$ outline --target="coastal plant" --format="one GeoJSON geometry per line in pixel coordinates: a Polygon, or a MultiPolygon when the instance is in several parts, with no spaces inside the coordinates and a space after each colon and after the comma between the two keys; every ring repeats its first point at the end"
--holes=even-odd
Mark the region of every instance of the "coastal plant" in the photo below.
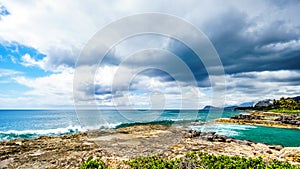
{"type": "MultiPolygon", "coordinates": [[[[148,169],[194,169],[198,168],[207,169],[300,169],[300,167],[295,166],[289,163],[276,160],[268,161],[264,161],[261,157],[255,158],[248,158],[236,156],[228,156],[222,155],[218,156],[211,154],[199,152],[190,152],[192,153],[187,153],[184,157],[172,159],[169,160],[165,158],[157,156],[141,157],[129,160],[123,161],[123,164],[133,169],[141,169],[139,168],[148,169]]],[[[102,161],[99,158],[94,160],[91,156],[87,161],[83,163],[80,169],[106,169],[107,165],[102,161]]]]}
{"type": "Polygon", "coordinates": [[[98,157],[95,159],[94,160],[92,156],[91,156],[87,159],[88,160],[84,162],[80,168],[81,169],[107,169],[106,164],[98,157]]]}
{"type": "Polygon", "coordinates": [[[182,158],[167,160],[163,158],[154,156],[150,157],[142,157],[123,162],[128,165],[134,169],[144,168],[159,169],[182,169],[191,168],[191,169],[195,168],[218,169],[249,169],[247,168],[258,169],[300,169],[299,167],[291,165],[290,163],[283,162],[275,160],[266,162],[261,158],[247,158],[236,156],[228,156],[220,155],[222,156],[217,156],[210,154],[199,152],[191,152],[193,153],[188,153],[182,158]]]}
{"type": "Polygon", "coordinates": [[[276,100],[277,99],[272,100],[272,102],[270,105],[266,106],[258,106],[256,105],[252,107],[240,107],[234,109],[238,110],[249,110],[266,111],[280,113],[296,114],[300,114],[300,102],[299,98],[293,98],[289,97],[285,98],[286,97],[281,97],[280,99],[276,100]]]}
{"type": "Polygon", "coordinates": [[[300,102],[295,100],[296,99],[290,98],[286,98],[282,97],[278,100],[273,100],[272,110],[274,111],[278,110],[277,111],[285,113],[283,112],[295,112],[292,110],[300,110],[300,102]]]}
{"type": "Polygon", "coordinates": [[[279,113],[294,114],[300,114],[300,110],[296,110],[284,109],[272,109],[267,111],[272,112],[279,113]]]}

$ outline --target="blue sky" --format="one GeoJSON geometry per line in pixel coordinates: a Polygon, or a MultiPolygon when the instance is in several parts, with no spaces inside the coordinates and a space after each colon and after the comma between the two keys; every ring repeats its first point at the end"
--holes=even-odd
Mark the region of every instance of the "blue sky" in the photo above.
{"type": "MultiPolygon", "coordinates": [[[[300,23],[299,14],[300,2],[295,0],[283,1],[279,0],[247,1],[201,1],[193,0],[188,2],[178,1],[151,1],[147,0],[137,1],[91,1],[67,0],[63,4],[55,1],[36,1],[30,0],[25,2],[12,0],[13,1],[0,1],[0,108],[70,108],[74,107],[73,92],[73,81],[76,62],[81,51],[96,32],[113,21],[129,15],[146,12],[156,12],[170,14],[181,18],[191,23],[207,36],[218,53],[225,72],[227,89],[225,105],[237,105],[244,102],[249,102],[269,98],[278,98],[282,96],[300,96],[300,23]]],[[[111,107],[119,104],[124,107],[130,106],[140,108],[149,107],[153,101],[164,102],[166,108],[178,108],[182,99],[186,99],[190,102],[199,102],[201,107],[211,104],[212,92],[210,78],[204,65],[190,49],[182,43],[172,38],[150,35],[143,35],[128,39],[115,46],[105,57],[103,61],[99,66],[93,85],[82,88],[82,94],[79,99],[81,104],[88,104],[95,99],[100,107],[111,107]],[[197,87],[188,81],[175,82],[176,78],[183,79],[187,75],[179,70],[176,75],[172,76],[165,72],[153,69],[144,71],[136,75],[132,80],[129,87],[131,91],[117,92],[111,91],[112,85],[115,81],[118,88],[122,88],[122,79],[117,82],[114,78],[118,68],[126,56],[140,50],[149,48],[155,48],[167,50],[178,56],[192,71],[197,81],[197,87]],[[126,98],[130,100],[130,105],[125,102],[126,98]],[[188,98],[182,98],[182,91],[188,98]],[[191,99],[197,93],[197,99],[191,99]]],[[[166,68],[173,67],[174,61],[153,54],[126,63],[125,72],[141,66],[148,62],[166,68]]],[[[192,36],[187,31],[185,36],[192,36]]],[[[121,79],[126,77],[126,73],[121,79]]]]}

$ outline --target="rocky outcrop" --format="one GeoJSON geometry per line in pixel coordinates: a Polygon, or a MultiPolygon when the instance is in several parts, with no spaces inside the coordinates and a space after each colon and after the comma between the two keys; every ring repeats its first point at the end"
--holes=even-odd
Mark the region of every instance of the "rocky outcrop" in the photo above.
{"type": "MultiPolygon", "coordinates": [[[[288,114],[278,113],[260,112],[252,112],[247,116],[251,116],[250,119],[250,120],[254,119],[255,120],[261,120],[274,121],[281,122],[283,124],[300,125],[300,115],[298,114],[288,114]]],[[[244,116],[240,116],[241,118],[239,119],[243,119],[243,117],[244,116]]],[[[246,118],[244,118],[244,119],[248,119],[246,118]]],[[[236,117],[231,117],[234,118],[236,117]]]]}
{"type": "Polygon", "coordinates": [[[300,115],[294,114],[271,113],[267,112],[252,112],[249,114],[242,114],[229,118],[224,118],[216,119],[215,122],[224,123],[243,124],[257,125],[275,127],[285,128],[289,128],[300,129],[300,115]]]}
{"type": "Polygon", "coordinates": [[[70,167],[74,168],[79,167],[83,160],[91,151],[94,151],[99,147],[93,143],[88,141],[86,133],[81,133],[79,134],[62,136],[60,137],[51,137],[45,136],[30,140],[15,140],[3,142],[0,143],[0,168],[29,168],[34,165],[37,168],[58,168],[63,165],[65,169],[70,167]]]}
{"type": "Polygon", "coordinates": [[[248,115],[249,114],[246,115],[244,114],[241,114],[231,117],[231,119],[244,120],[263,120],[262,116],[248,115]]]}
{"type": "Polygon", "coordinates": [[[217,135],[216,132],[204,132],[192,130],[188,130],[185,135],[185,138],[197,138],[208,141],[217,142],[229,142],[234,139],[229,138],[226,136],[221,135],[217,135]]]}
{"type": "Polygon", "coordinates": [[[187,152],[198,151],[220,155],[235,155],[247,157],[257,157],[261,156],[264,160],[275,159],[285,161],[289,161],[295,164],[299,164],[299,156],[300,148],[284,148],[281,146],[271,146],[259,143],[255,143],[247,140],[238,140],[219,135],[214,132],[201,132],[193,130],[186,130],[182,128],[170,127],[159,125],[144,125],[142,126],[135,126],[123,128],[115,130],[97,130],[79,134],[53,137],[42,137],[30,140],[16,140],[0,142],[0,168],[77,168],[90,156],[94,156],[98,155],[113,168],[121,164],[122,160],[143,156],[155,155],[170,159],[184,156],[187,152]]]}
{"type": "Polygon", "coordinates": [[[282,123],[287,124],[296,125],[300,126],[300,115],[292,115],[288,116],[279,116],[274,120],[276,121],[280,121],[282,123]]]}
{"type": "Polygon", "coordinates": [[[259,101],[252,106],[254,107],[267,107],[272,106],[273,102],[271,99],[267,99],[259,101]]]}

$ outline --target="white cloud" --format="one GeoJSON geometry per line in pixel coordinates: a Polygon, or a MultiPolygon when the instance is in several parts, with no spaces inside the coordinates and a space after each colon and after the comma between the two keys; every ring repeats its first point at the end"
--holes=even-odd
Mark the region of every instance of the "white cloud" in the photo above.
{"type": "Polygon", "coordinates": [[[0,77],[12,77],[13,76],[22,74],[23,73],[15,70],[7,69],[0,68],[0,77]]]}
{"type": "Polygon", "coordinates": [[[300,87],[299,83],[300,75],[300,71],[280,70],[278,71],[270,71],[254,72],[240,73],[226,76],[227,82],[226,103],[228,105],[237,105],[244,102],[257,101],[269,98],[270,99],[277,99],[283,96],[286,97],[291,97],[295,96],[300,95],[300,87]]]}
{"type": "Polygon", "coordinates": [[[115,73],[117,68],[117,66],[102,66],[104,67],[100,67],[97,71],[95,77],[95,84],[98,84],[104,87],[107,87],[112,85],[114,78],[115,73]]]}
{"type": "MultiPolygon", "coordinates": [[[[21,57],[21,62],[19,63],[26,67],[37,67],[43,70],[47,71],[58,72],[62,72],[66,70],[64,69],[73,69],[68,66],[64,64],[54,66],[50,64],[49,63],[49,57],[44,57],[43,59],[39,60],[37,60],[32,57],[27,53],[21,57]]],[[[12,57],[12,61],[15,61],[15,59],[16,58],[12,57]]]]}
{"type": "Polygon", "coordinates": [[[43,60],[37,61],[28,54],[26,54],[22,56],[21,59],[22,62],[20,63],[26,67],[29,67],[36,66],[42,69],[46,68],[45,67],[45,62],[43,60]]]}
{"type": "Polygon", "coordinates": [[[277,52],[289,49],[290,50],[299,50],[300,48],[300,41],[299,39],[297,40],[293,40],[286,42],[270,43],[272,44],[265,45],[259,48],[259,50],[266,51],[272,51],[277,52]]]}
{"type": "Polygon", "coordinates": [[[21,76],[13,78],[20,84],[22,84],[33,89],[35,89],[29,92],[27,92],[27,94],[34,95],[46,95],[44,96],[51,94],[55,95],[68,94],[72,93],[73,69],[66,69],[66,70],[60,73],[54,74],[49,75],[49,76],[34,78],[28,78],[21,76]]]}
{"type": "Polygon", "coordinates": [[[257,80],[268,82],[268,81],[270,82],[274,81],[279,82],[290,81],[290,79],[295,79],[300,78],[300,73],[299,71],[285,70],[279,70],[277,71],[270,71],[252,72],[248,72],[240,73],[232,75],[230,76],[233,77],[248,77],[253,78],[257,80]]]}
{"type": "Polygon", "coordinates": [[[48,98],[45,96],[39,96],[41,97],[33,96],[27,96],[11,97],[5,96],[7,97],[0,97],[0,107],[4,109],[19,109],[34,109],[47,108],[51,109],[56,108],[72,108],[72,102],[66,99],[66,96],[59,96],[55,97],[49,96],[48,98]]]}
{"type": "Polygon", "coordinates": [[[12,63],[16,64],[17,63],[17,59],[13,56],[10,56],[10,59],[12,63]]]}
{"type": "Polygon", "coordinates": [[[37,103],[37,107],[41,107],[45,106],[54,107],[67,106],[69,107],[73,105],[73,92],[72,88],[73,80],[73,69],[66,69],[60,73],[52,74],[47,76],[35,78],[29,78],[22,76],[18,76],[13,78],[17,83],[25,86],[31,89],[22,94],[19,98],[21,100],[27,98],[30,100],[25,102],[31,102],[25,105],[32,108],[36,108],[37,103]]]}

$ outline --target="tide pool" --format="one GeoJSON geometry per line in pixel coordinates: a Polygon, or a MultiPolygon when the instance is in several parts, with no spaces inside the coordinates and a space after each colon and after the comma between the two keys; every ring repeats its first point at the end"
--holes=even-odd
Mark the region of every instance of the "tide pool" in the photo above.
{"type": "Polygon", "coordinates": [[[207,124],[209,125],[199,126],[190,126],[191,129],[194,129],[200,131],[213,131],[220,135],[225,135],[232,138],[244,140],[250,140],[255,142],[259,142],[272,145],[281,145],[289,147],[295,147],[300,146],[300,130],[294,129],[275,128],[271,127],[257,126],[249,125],[227,124],[207,124]]]}

